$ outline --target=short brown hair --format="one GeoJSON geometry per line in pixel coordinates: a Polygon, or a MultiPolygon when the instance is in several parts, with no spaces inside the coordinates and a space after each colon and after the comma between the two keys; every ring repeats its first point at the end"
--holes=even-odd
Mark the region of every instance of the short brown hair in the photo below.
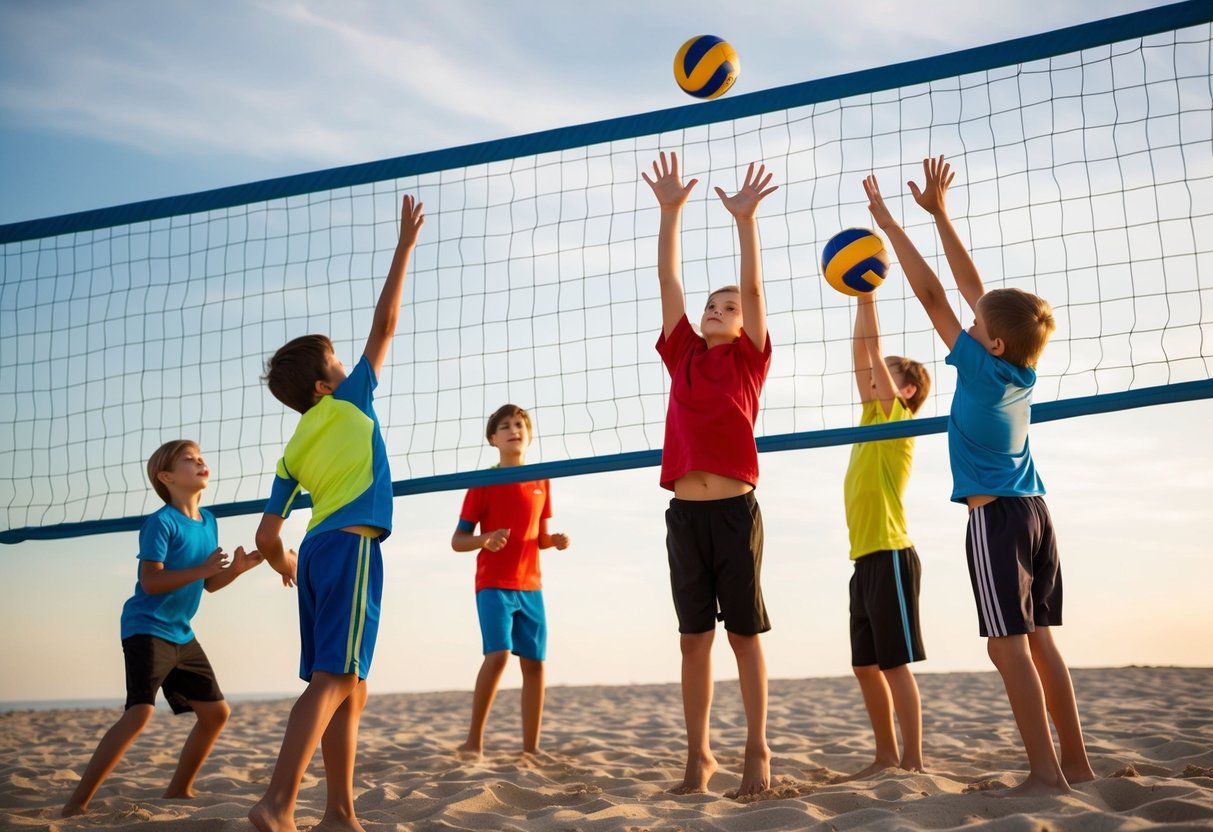
{"type": "Polygon", "coordinates": [[[931,380],[928,370],[922,363],[902,356],[886,356],[885,361],[891,372],[900,374],[906,383],[910,383],[916,385],[916,392],[906,401],[906,405],[911,412],[916,414],[930,392],[931,380]]]}
{"type": "Polygon", "coordinates": [[[712,298],[721,293],[733,293],[740,294],[740,288],[736,285],[727,285],[711,291],[705,303],[705,309],[706,309],[712,298]]]}
{"type": "Polygon", "coordinates": [[[491,439],[502,421],[519,415],[523,420],[529,433],[533,433],[532,423],[529,414],[525,409],[513,404],[505,404],[497,409],[488,419],[486,430],[486,440],[491,439]]]}
{"type": "Polygon", "coordinates": [[[1051,305],[1040,297],[1016,288],[1002,288],[992,290],[983,295],[979,302],[987,334],[992,338],[1001,338],[1005,344],[1001,357],[1017,366],[1034,368],[1056,326],[1051,305]]]}
{"type": "Polygon", "coordinates": [[[171,471],[180,457],[186,450],[191,448],[201,450],[196,441],[185,439],[178,439],[163,444],[152,454],[147,463],[147,472],[153,488],[159,497],[167,504],[171,503],[171,495],[167,487],[158,477],[158,473],[171,471]]]}
{"type": "Polygon", "coordinates": [[[315,381],[325,379],[330,357],[334,353],[332,341],[325,335],[308,335],[295,338],[280,348],[266,363],[266,371],[263,378],[274,397],[287,406],[301,413],[306,413],[316,402],[315,381]]]}

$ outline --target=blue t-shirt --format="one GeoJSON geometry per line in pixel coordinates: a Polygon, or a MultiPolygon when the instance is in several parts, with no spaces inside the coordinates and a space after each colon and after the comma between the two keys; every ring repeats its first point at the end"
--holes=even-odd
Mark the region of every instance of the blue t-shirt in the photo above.
{"type": "MultiPolygon", "coordinates": [[[[201,519],[195,520],[186,516],[173,506],[167,505],[147,518],[140,529],[138,560],[164,563],[165,570],[176,570],[194,567],[205,561],[218,546],[216,519],[207,509],[200,509],[201,519]]],[[[121,618],[121,639],[135,635],[152,635],[177,644],[186,644],[195,638],[190,622],[197,611],[205,582],[200,579],[170,592],[155,594],[146,593],[137,579],[134,595],[125,603],[121,618]]]]}
{"type": "Polygon", "coordinates": [[[1032,461],[1028,432],[1032,394],[1036,379],[1035,369],[1015,365],[991,354],[965,331],[961,331],[945,362],[958,370],[957,384],[947,425],[949,454],[953,479],[952,501],[964,503],[966,497],[975,495],[1014,496],[1044,495],[1045,490],[1032,461]]]}
{"type": "Polygon", "coordinates": [[[356,525],[370,526],[384,529],[383,540],[390,534],[392,517],[392,486],[385,444],[373,406],[373,392],[378,383],[369,361],[364,355],[350,374],[331,395],[325,396],[303,415],[278,464],[271,494],[264,511],[285,518],[290,514],[295,497],[304,489],[312,496],[313,505],[306,538],[319,533],[356,525]]]}

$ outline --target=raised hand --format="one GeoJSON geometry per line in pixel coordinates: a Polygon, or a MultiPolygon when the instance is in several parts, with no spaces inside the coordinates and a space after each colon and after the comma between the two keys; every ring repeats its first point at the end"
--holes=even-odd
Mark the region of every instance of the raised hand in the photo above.
{"type": "Polygon", "coordinates": [[[914,181],[908,182],[908,186],[917,204],[932,215],[946,214],[946,192],[956,174],[944,159],[944,155],[937,157],[929,157],[923,160],[924,184],[921,189],[914,181]]]}
{"type": "Polygon", "coordinates": [[[882,197],[875,175],[869,174],[863,181],[864,190],[869,202],[868,209],[879,228],[886,229],[896,224],[882,197]]]}
{"type": "Polygon", "coordinates": [[[423,203],[415,202],[415,198],[411,195],[405,195],[402,200],[400,233],[399,244],[411,248],[415,245],[422,225],[425,219],[423,207],[423,203]]]}
{"type": "Polygon", "coordinates": [[[653,191],[661,207],[666,208],[681,207],[687,200],[691,191],[697,183],[699,179],[692,179],[683,187],[679,174],[678,156],[673,151],[668,156],[663,150],[653,164],[654,179],[650,179],[645,172],[641,170],[641,176],[653,191]]]}
{"type": "Polygon", "coordinates": [[[204,577],[208,578],[218,574],[228,567],[229,559],[228,555],[220,548],[215,549],[208,557],[202,565],[204,577]]]}
{"type": "Polygon", "coordinates": [[[777,190],[778,186],[767,187],[773,175],[765,170],[765,164],[759,165],[755,172],[755,163],[750,163],[744,183],[738,193],[731,197],[722,189],[716,186],[715,191],[728,211],[737,219],[749,219],[754,217],[758,206],[762,199],[777,190]]]}
{"type": "Polygon", "coordinates": [[[491,552],[496,552],[504,548],[508,540],[510,533],[509,528],[502,528],[491,533],[486,539],[483,547],[491,552]]]}
{"type": "Polygon", "coordinates": [[[245,572],[257,566],[264,560],[264,556],[257,550],[246,553],[242,546],[235,551],[230,568],[234,569],[239,573],[245,572]]]}

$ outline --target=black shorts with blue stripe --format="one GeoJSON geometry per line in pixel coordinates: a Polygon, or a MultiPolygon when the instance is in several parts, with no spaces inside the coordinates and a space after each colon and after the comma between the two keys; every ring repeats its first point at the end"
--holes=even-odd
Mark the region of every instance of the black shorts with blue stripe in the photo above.
{"type": "Polygon", "coordinates": [[[914,547],[897,550],[881,550],[864,555],[854,561],[854,570],[850,583],[850,621],[852,665],[856,667],[878,665],[882,671],[927,658],[920,630],[918,605],[921,574],[921,566],[914,547]]]}

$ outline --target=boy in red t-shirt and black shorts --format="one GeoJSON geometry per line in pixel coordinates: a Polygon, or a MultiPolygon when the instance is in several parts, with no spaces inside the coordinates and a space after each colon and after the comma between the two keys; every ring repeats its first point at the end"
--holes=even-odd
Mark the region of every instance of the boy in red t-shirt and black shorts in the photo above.
{"type": "Polygon", "coordinates": [[[708,731],[712,693],[710,659],[717,618],[723,620],[737,663],[747,726],[745,762],[737,797],[757,795],[770,788],[770,750],[766,740],[767,674],[759,634],[770,629],[760,585],[763,532],[761,514],[753,492],[758,474],[754,429],[760,395],[769,367],[772,348],[767,334],[756,211],[761,200],[774,191],[764,166],[750,165],[742,188],[731,197],[718,187],[715,191],[737,224],[740,252],[740,285],[717,289],[709,295],[697,335],[686,317],[681,272],[679,235],[682,209],[697,179],[682,185],[676,154],[662,154],[653,164],[653,178],[642,172],[660,204],[658,269],[664,326],[656,347],[672,378],[662,458],[661,486],[675,492],[666,515],[668,559],[682,652],[682,689],[689,753],[683,781],[674,793],[706,792],[717,763],[711,751],[708,731]]]}
{"type": "MultiPolygon", "coordinates": [[[[475,583],[477,608],[481,628],[484,660],[475,685],[471,722],[467,740],[459,750],[472,756],[482,755],[486,722],[499,684],[511,653],[519,656],[523,680],[521,700],[524,753],[537,753],[544,698],[544,667],[547,629],[541,586],[539,550],[547,548],[565,549],[569,544],[568,535],[548,532],[547,524],[551,514],[548,480],[540,480],[476,487],[468,490],[451,543],[453,550],[463,552],[479,550],[475,583]],[[482,534],[474,533],[478,524],[482,534]]],[[[508,403],[489,416],[486,434],[489,443],[499,450],[501,467],[522,466],[533,433],[528,411],[508,403]]]]}

